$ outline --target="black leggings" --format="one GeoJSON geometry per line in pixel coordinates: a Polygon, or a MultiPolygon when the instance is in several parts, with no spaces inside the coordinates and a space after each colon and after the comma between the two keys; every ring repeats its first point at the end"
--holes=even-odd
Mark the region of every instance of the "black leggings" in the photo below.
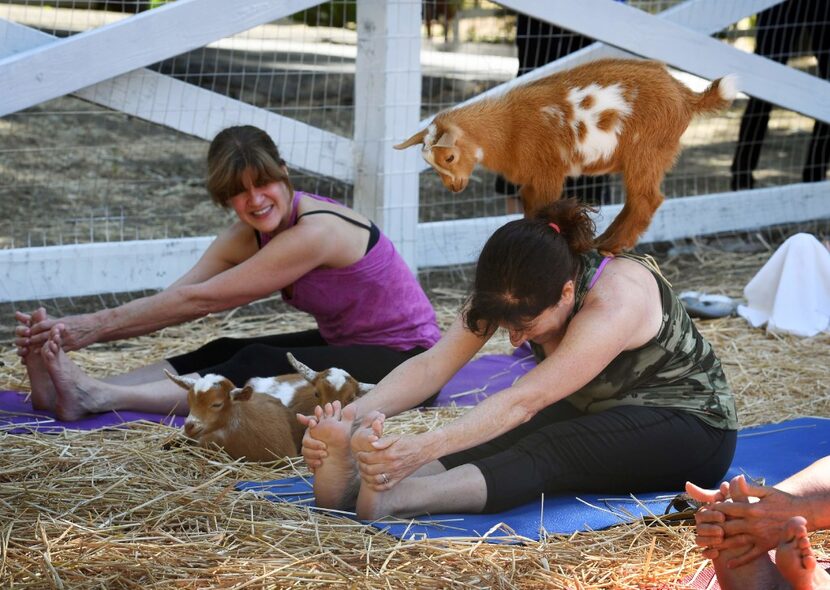
{"type": "Polygon", "coordinates": [[[308,331],[249,338],[220,338],[210,342],[195,351],[166,359],[179,374],[197,373],[201,375],[212,373],[224,376],[240,387],[251,377],[268,377],[296,372],[286,359],[286,353],[291,352],[299,360],[315,370],[324,370],[334,366],[346,371],[356,379],[365,383],[376,383],[401,363],[425,349],[419,347],[406,351],[399,351],[380,346],[368,345],[329,346],[317,330],[308,331]]]}
{"type": "Polygon", "coordinates": [[[688,412],[660,407],[622,406],[593,414],[582,413],[567,401],[563,400],[541,411],[529,421],[487,443],[439,459],[447,470],[463,464],[473,464],[480,470],[486,480],[487,498],[484,512],[498,512],[537,499],[542,493],[575,492],[630,493],[667,490],[682,490],[687,480],[709,488],[719,484],[733,458],[737,436],[735,430],[722,430],[708,425],[688,412]]]}

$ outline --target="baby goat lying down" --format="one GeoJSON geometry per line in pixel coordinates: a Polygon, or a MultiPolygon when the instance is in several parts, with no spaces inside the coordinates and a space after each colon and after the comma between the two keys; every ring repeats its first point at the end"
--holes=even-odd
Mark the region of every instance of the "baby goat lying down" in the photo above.
{"type": "Polygon", "coordinates": [[[634,246],[664,199],[659,187],[666,172],[671,168],[680,149],[680,139],[695,114],[719,111],[729,105],[738,91],[732,75],[714,81],[703,93],[697,94],[671,76],[662,63],[652,61],[609,59],[593,62],[519,86],[503,95],[439,112],[430,125],[394,148],[401,149],[422,143],[422,156],[437,171],[445,187],[454,192],[463,191],[477,162],[521,187],[521,196],[526,216],[561,197],[565,177],[621,172],[626,190],[625,206],[609,228],[597,240],[598,249],[614,254],[634,246]]]}
{"type": "Polygon", "coordinates": [[[189,413],[184,424],[184,433],[203,447],[220,446],[233,458],[245,458],[251,461],[272,461],[280,457],[297,456],[304,430],[295,417],[297,413],[312,414],[315,407],[338,400],[345,405],[375,386],[358,382],[343,370],[336,368],[315,372],[288,353],[288,360],[299,373],[269,378],[254,378],[249,380],[243,388],[237,388],[230,380],[210,373],[197,379],[164,372],[170,379],[188,392],[189,413]]]}

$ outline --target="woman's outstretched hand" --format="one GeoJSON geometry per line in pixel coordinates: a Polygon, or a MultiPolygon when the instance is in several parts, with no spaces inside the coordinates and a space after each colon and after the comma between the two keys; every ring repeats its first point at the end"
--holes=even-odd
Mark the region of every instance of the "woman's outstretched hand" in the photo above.
{"type": "Polygon", "coordinates": [[[696,544],[704,548],[703,556],[712,559],[718,558],[721,550],[744,547],[746,551],[729,561],[728,567],[737,567],[752,561],[776,546],[780,539],[782,529],[790,517],[810,512],[797,497],[773,487],[749,484],[742,474],[721,485],[720,490],[704,490],[692,484],[687,484],[687,492],[695,499],[706,504],[695,514],[696,526],[696,544]]]}
{"type": "Polygon", "coordinates": [[[384,414],[376,413],[368,415],[352,437],[352,452],[358,463],[361,479],[374,490],[379,491],[388,490],[414,472],[426,462],[418,436],[383,436],[384,414]]]}
{"type": "Polygon", "coordinates": [[[710,509],[714,503],[726,501],[729,497],[729,482],[723,482],[717,490],[706,490],[690,482],[686,482],[686,491],[690,497],[699,502],[704,504],[695,514],[696,529],[695,544],[703,548],[703,556],[710,559],[716,559],[725,537],[723,526],[725,519],[724,513],[710,509]]]}
{"type": "Polygon", "coordinates": [[[730,481],[730,495],[734,500],[730,502],[719,502],[712,505],[711,510],[722,513],[724,517],[722,526],[725,537],[720,548],[746,546],[748,551],[729,561],[728,566],[732,568],[747,564],[777,546],[787,521],[794,516],[805,516],[809,522],[813,519],[806,502],[796,496],[770,486],[759,486],[748,483],[742,474],[730,481]]]}
{"type": "Polygon", "coordinates": [[[39,308],[36,312],[29,314],[17,311],[15,317],[19,324],[15,330],[15,344],[19,355],[24,356],[32,349],[40,349],[49,338],[50,331],[57,325],[61,324],[61,339],[64,351],[78,350],[96,342],[97,326],[91,316],[87,314],[71,316],[60,318],[48,318],[44,308],[39,308]]]}

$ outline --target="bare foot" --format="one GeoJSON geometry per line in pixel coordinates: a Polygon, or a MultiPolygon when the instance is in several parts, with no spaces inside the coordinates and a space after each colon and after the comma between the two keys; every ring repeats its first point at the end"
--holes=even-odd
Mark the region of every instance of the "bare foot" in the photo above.
{"type": "Polygon", "coordinates": [[[63,326],[58,323],[50,333],[49,340],[44,344],[41,350],[41,356],[55,389],[55,399],[54,410],[58,419],[65,421],[75,421],[90,413],[104,411],[105,408],[99,408],[97,397],[94,393],[94,380],[85,374],[72,361],[62,349],[61,344],[60,331],[63,326]]]}
{"type": "Polygon", "coordinates": [[[326,405],[317,423],[308,429],[311,437],[326,443],[328,455],[314,473],[314,495],[317,507],[332,509],[349,509],[354,506],[358,488],[357,467],[351,452],[349,444],[355,410],[351,406],[341,411],[340,402],[326,405]]]}
{"type": "MultiPolygon", "coordinates": [[[[41,410],[54,410],[55,404],[55,389],[42,357],[38,350],[30,350],[24,358],[24,362],[30,383],[32,404],[34,409],[41,410]]],[[[28,326],[43,320],[47,319],[46,309],[40,307],[32,314],[28,326]]]]}
{"type": "Polygon", "coordinates": [[[814,590],[830,588],[830,575],[822,569],[816,567],[817,563],[807,534],[806,521],[803,517],[797,516],[788,520],[784,528],[783,538],[776,551],[776,566],[784,579],[786,579],[794,590],[814,590]]]}
{"type": "MultiPolygon", "coordinates": [[[[361,479],[356,506],[357,517],[363,520],[375,520],[392,514],[391,502],[392,494],[391,490],[381,491],[375,490],[365,481],[361,479]]],[[[372,452],[376,450],[371,444],[380,439],[383,433],[383,421],[380,417],[368,424],[364,424],[356,430],[351,440],[352,453],[365,452],[372,452]]],[[[388,483],[385,474],[381,474],[377,483],[388,483]]]]}
{"type": "MultiPolygon", "coordinates": [[[[727,549],[719,549],[717,557],[712,558],[712,562],[721,590],[770,590],[777,587],[781,580],[781,576],[767,553],[764,554],[744,565],[733,567],[729,566],[730,562],[746,553],[747,547],[736,547],[727,549]]],[[[732,501],[746,503],[751,499],[747,496],[747,491],[744,485],[733,480],[728,488],[732,501]]]]}

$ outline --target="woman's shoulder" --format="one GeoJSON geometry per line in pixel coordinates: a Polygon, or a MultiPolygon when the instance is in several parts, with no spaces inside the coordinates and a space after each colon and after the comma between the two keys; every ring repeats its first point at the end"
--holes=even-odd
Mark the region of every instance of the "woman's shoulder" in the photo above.
{"type": "Polygon", "coordinates": [[[608,260],[602,271],[601,275],[591,289],[586,293],[585,304],[596,303],[608,304],[617,309],[624,309],[631,303],[641,302],[645,299],[650,299],[657,295],[657,289],[656,280],[651,271],[642,264],[634,260],[623,257],[615,257],[608,260]]]}
{"type": "Polygon", "coordinates": [[[344,203],[335,199],[299,190],[295,190],[295,195],[298,209],[301,213],[304,210],[312,210],[322,208],[343,209],[351,211],[344,203]]]}
{"type": "Polygon", "coordinates": [[[297,213],[297,220],[313,220],[317,221],[324,220],[331,221],[331,217],[344,217],[358,222],[363,225],[368,226],[372,223],[369,219],[358,213],[346,205],[333,199],[301,191],[297,191],[298,196],[297,213]],[[330,215],[320,214],[316,214],[317,211],[330,213],[330,215]]]}

